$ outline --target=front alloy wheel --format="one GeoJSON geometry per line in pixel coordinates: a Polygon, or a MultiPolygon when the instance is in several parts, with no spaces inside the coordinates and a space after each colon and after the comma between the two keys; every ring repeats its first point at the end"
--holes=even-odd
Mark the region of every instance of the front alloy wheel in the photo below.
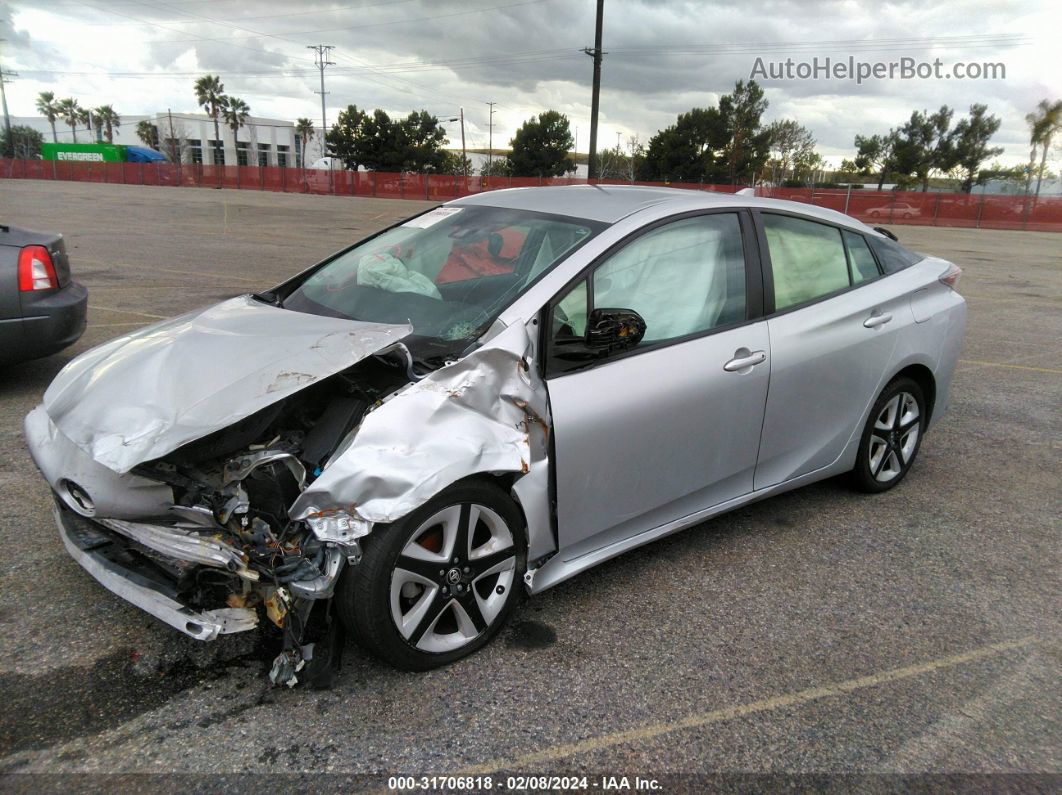
{"type": "Polygon", "coordinates": [[[389,525],[377,526],[365,540],[362,563],[347,570],[337,592],[338,610],[351,632],[372,652],[397,667],[421,671],[451,662],[484,646],[504,622],[516,601],[525,563],[526,544],[520,516],[511,499],[501,489],[486,481],[467,481],[448,488],[419,509],[389,525]]]}
{"type": "Polygon", "coordinates": [[[440,653],[459,649],[478,638],[496,618],[508,601],[515,576],[516,562],[514,538],[505,521],[486,505],[462,503],[445,508],[424,521],[405,545],[392,572],[390,594],[391,617],[403,638],[420,651],[440,653]]]}
{"type": "Polygon", "coordinates": [[[886,490],[899,483],[909,470],[918,452],[925,418],[923,393],[918,384],[906,377],[891,382],[883,392],[872,409],[861,439],[860,449],[852,475],[856,487],[866,492],[878,492],[886,490]]]}

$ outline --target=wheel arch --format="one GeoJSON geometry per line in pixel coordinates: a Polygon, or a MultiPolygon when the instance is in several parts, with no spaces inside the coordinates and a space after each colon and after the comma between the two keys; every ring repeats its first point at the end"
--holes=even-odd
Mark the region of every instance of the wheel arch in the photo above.
{"type": "Polygon", "coordinates": [[[936,380],[930,368],[920,363],[912,363],[901,369],[890,379],[890,383],[898,378],[907,377],[916,382],[922,391],[925,402],[926,419],[925,428],[929,425],[932,419],[934,406],[936,401],[936,380]]]}
{"type": "Polygon", "coordinates": [[[548,461],[532,463],[529,473],[509,472],[483,472],[471,476],[466,480],[479,480],[493,484],[506,493],[512,500],[523,524],[528,565],[556,551],[557,545],[548,491],[548,461]]]}

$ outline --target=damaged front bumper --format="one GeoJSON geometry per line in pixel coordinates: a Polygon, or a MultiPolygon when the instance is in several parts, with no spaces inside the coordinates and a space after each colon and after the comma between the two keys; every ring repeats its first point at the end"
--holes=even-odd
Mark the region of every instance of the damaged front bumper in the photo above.
{"type": "Polygon", "coordinates": [[[258,613],[255,609],[229,607],[207,610],[195,610],[182,602],[175,584],[147,561],[133,552],[131,539],[77,514],[57,503],[54,513],[61,539],[73,559],[107,589],[172,627],[198,640],[209,641],[221,634],[228,634],[251,630],[258,626],[258,613]]]}

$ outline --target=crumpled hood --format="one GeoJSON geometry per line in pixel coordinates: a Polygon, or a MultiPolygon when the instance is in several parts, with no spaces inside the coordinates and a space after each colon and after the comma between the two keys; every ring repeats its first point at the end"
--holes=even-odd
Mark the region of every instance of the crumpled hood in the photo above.
{"type": "Polygon", "coordinates": [[[248,294],[118,337],[75,358],[58,374],[44,395],[44,408],[61,432],[98,462],[118,473],[127,472],[139,463],[158,458],[191,441],[228,426],[401,340],[412,332],[411,326],[358,322],[300,313],[264,304],[248,294]]]}

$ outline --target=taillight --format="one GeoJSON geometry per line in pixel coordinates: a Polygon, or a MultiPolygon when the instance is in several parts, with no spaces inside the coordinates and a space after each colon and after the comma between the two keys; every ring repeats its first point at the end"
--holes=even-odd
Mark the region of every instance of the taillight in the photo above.
{"type": "Polygon", "coordinates": [[[19,257],[18,266],[19,290],[24,292],[57,288],[59,284],[52,259],[48,251],[44,246],[36,245],[22,247],[19,257]]]}
{"type": "Polygon", "coordinates": [[[953,264],[949,264],[948,269],[939,277],[939,281],[953,290],[957,290],[957,285],[962,274],[962,269],[953,264]]]}

